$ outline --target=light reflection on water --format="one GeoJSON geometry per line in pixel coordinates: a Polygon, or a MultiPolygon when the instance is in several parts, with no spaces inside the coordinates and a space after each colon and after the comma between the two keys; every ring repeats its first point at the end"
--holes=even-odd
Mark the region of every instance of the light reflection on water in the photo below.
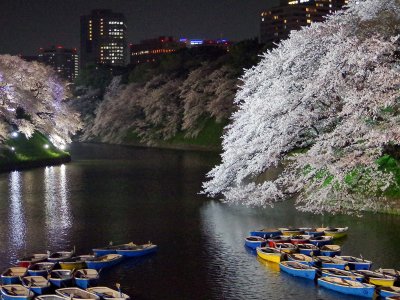
{"type": "Polygon", "coordinates": [[[45,189],[44,198],[46,210],[46,230],[49,236],[50,246],[57,247],[58,244],[68,238],[69,230],[72,225],[72,218],[70,205],[68,197],[68,188],[66,174],[67,166],[63,165],[58,167],[45,167],[44,181],[45,189]]]}
{"type": "Polygon", "coordinates": [[[23,247],[25,241],[26,231],[26,223],[24,209],[22,199],[22,177],[21,172],[14,171],[9,174],[9,195],[10,202],[9,211],[9,242],[11,246],[10,250],[13,256],[17,254],[19,249],[23,247]]]}

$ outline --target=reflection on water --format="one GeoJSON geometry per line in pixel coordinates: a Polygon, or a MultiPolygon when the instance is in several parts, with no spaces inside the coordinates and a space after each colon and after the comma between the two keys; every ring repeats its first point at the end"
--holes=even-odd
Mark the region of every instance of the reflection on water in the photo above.
{"type": "Polygon", "coordinates": [[[343,246],[343,255],[362,253],[365,258],[374,260],[374,267],[400,268],[400,240],[396,238],[400,229],[400,216],[367,215],[362,219],[345,216],[317,216],[297,212],[291,203],[278,204],[274,209],[255,209],[237,206],[231,206],[207,199],[198,193],[208,170],[218,162],[218,156],[212,153],[163,150],[97,145],[74,145],[72,154],[75,160],[71,164],[0,175],[0,272],[15,262],[17,257],[33,252],[40,253],[50,250],[69,250],[75,245],[79,253],[88,253],[94,247],[105,245],[110,241],[143,243],[151,240],[159,245],[159,252],[149,257],[129,260],[109,270],[102,271],[100,284],[114,287],[115,282],[121,283],[123,290],[136,300],[165,299],[211,300],[216,299],[325,299],[352,299],[319,288],[312,282],[292,277],[280,272],[278,265],[259,260],[254,252],[244,247],[244,239],[250,230],[264,227],[309,226],[325,224],[350,227],[349,235],[343,246]]]}
{"type": "Polygon", "coordinates": [[[56,247],[62,241],[68,238],[69,230],[72,225],[72,218],[68,195],[68,190],[66,174],[66,166],[63,165],[59,167],[46,167],[44,176],[46,217],[46,230],[49,236],[50,246],[56,247]]]}
{"type": "Polygon", "coordinates": [[[9,195],[10,202],[9,225],[9,233],[10,251],[15,255],[18,251],[24,244],[26,232],[26,222],[24,214],[24,210],[22,200],[22,179],[21,172],[15,172],[17,171],[9,173],[9,195]]]}

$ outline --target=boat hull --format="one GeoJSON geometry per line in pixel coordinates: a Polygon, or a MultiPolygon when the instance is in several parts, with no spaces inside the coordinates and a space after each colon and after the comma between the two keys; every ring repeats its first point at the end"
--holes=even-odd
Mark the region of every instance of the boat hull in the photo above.
{"type": "Polygon", "coordinates": [[[300,277],[308,279],[313,280],[316,278],[317,274],[317,270],[315,269],[303,269],[299,270],[297,269],[291,268],[281,263],[280,264],[280,269],[285,272],[293,276],[300,277]]]}
{"type": "Polygon", "coordinates": [[[60,288],[67,287],[72,285],[72,279],[55,279],[49,278],[50,283],[54,286],[60,288]]]}
{"type": "Polygon", "coordinates": [[[99,270],[103,268],[108,268],[113,266],[121,262],[123,258],[123,256],[119,257],[119,258],[108,261],[86,261],[87,268],[92,269],[99,270]]]}
{"type": "Polygon", "coordinates": [[[282,259],[283,255],[283,253],[267,253],[260,251],[257,250],[257,255],[262,259],[271,262],[276,263],[280,263],[282,259]]]}
{"type": "Polygon", "coordinates": [[[80,288],[85,289],[86,289],[93,286],[97,285],[98,281],[98,279],[93,278],[87,279],[89,278],[75,278],[75,285],[80,288]]]}
{"type": "Polygon", "coordinates": [[[323,256],[332,257],[339,256],[341,253],[341,251],[332,251],[324,250],[320,250],[320,255],[323,256]]]}
{"type": "MultiPolygon", "coordinates": [[[[34,295],[34,294],[31,290],[28,294],[27,292],[28,295],[9,295],[3,287],[1,289],[1,296],[2,300],[28,300],[33,299],[34,295]]],[[[21,288],[23,287],[21,286],[20,286],[21,288]]],[[[24,288],[24,289],[28,290],[25,288],[24,288]]],[[[6,285],[5,287],[7,287],[6,285]]]]}
{"type": "Polygon", "coordinates": [[[346,280],[355,280],[361,282],[365,279],[364,278],[363,276],[357,276],[353,274],[354,275],[339,275],[331,273],[325,273],[324,270],[322,270],[321,275],[321,277],[333,277],[340,278],[346,280]]]}
{"type": "Polygon", "coordinates": [[[13,284],[17,284],[21,283],[19,276],[3,276],[2,274],[1,279],[2,284],[6,285],[13,284]]]}
{"type": "Polygon", "coordinates": [[[319,286],[335,291],[340,293],[345,294],[363,297],[372,299],[375,289],[374,287],[368,286],[358,288],[354,287],[348,287],[337,284],[324,281],[325,280],[318,279],[318,282],[319,286]]]}
{"type": "Polygon", "coordinates": [[[246,246],[252,249],[256,249],[258,247],[265,247],[266,245],[266,241],[250,241],[246,239],[245,242],[245,246],[246,246]]]}
{"type": "Polygon", "coordinates": [[[61,268],[61,269],[68,270],[73,270],[82,269],[86,268],[86,264],[83,260],[82,262],[60,262],[59,264],[61,268]]]}
{"type": "Polygon", "coordinates": [[[153,245],[144,249],[138,250],[121,250],[117,249],[116,251],[118,255],[119,254],[125,257],[137,257],[147,255],[156,252],[158,247],[155,245],[153,245]]]}
{"type": "Polygon", "coordinates": [[[281,232],[279,231],[251,231],[250,234],[250,236],[258,236],[264,238],[268,238],[277,236],[281,235],[281,232]]]}
{"type": "Polygon", "coordinates": [[[395,284],[394,283],[395,279],[393,277],[393,279],[369,278],[368,282],[371,284],[378,286],[391,287],[395,284]]]}

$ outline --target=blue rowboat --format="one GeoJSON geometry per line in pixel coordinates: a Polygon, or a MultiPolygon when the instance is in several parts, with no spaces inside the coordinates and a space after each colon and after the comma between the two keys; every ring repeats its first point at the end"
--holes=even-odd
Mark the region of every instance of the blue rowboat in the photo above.
{"type": "Polygon", "coordinates": [[[372,263],[371,261],[365,260],[364,259],[351,256],[336,256],[336,258],[343,260],[347,262],[348,262],[349,268],[352,270],[370,270],[372,263]]]}
{"type": "Polygon", "coordinates": [[[29,275],[32,276],[40,276],[47,277],[48,275],[53,269],[55,265],[55,263],[53,262],[41,262],[33,264],[27,269],[29,275]]]}
{"type": "Polygon", "coordinates": [[[249,247],[250,248],[255,249],[258,247],[265,247],[267,242],[264,238],[257,236],[250,236],[245,239],[245,246],[249,247]]]}
{"type": "Polygon", "coordinates": [[[120,284],[116,284],[118,291],[107,287],[97,287],[89,288],[88,291],[95,294],[104,300],[109,300],[116,299],[121,300],[126,299],[130,299],[129,295],[126,294],[121,292],[120,284]]]}
{"type": "Polygon", "coordinates": [[[297,252],[297,246],[290,243],[276,243],[275,246],[275,248],[285,253],[293,253],[297,252]]]}
{"type": "Polygon", "coordinates": [[[73,277],[72,270],[56,269],[57,270],[52,270],[49,275],[49,279],[50,283],[56,287],[66,287],[71,285],[73,280],[73,277]]]}
{"type": "Polygon", "coordinates": [[[115,265],[122,261],[123,257],[122,255],[118,254],[108,254],[103,256],[97,257],[91,260],[86,261],[86,264],[89,269],[92,269],[99,270],[103,268],[107,268],[115,265]]]}
{"type": "Polygon", "coordinates": [[[349,268],[347,262],[339,259],[326,256],[317,256],[316,261],[319,266],[320,264],[322,268],[334,268],[342,270],[349,270],[349,268]]]}
{"type": "Polygon", "coordinates": [[[321,247],[325,245],[331,244],[333,239],[333,237],[329,236],[320,236],[316,237],[310,238],[309,243],[313,244],[319,247],[321,247]]]}
{"type": "Polygon", "coordinates": [[[322,287],[341,293],[345,294],[358,296],[372,299],[374,295],[375,289],[374,285],[362,283],[358,281],[349,280],[333,277],[322,277],[318,279],[318,284],[322,287]]]}
{"type": "Polygon", "coordinates": [[[37,295],[41,295],[46,293],[50,291],[51,287],[49,280],[48,280],[42,276],[27,276],[22,278],[22,285],[27,288],[31,290],[37,295]]]}
{"type": "Polygon", "coordinates": [[[115,254],[117,253],[116,250],[130,245],[136,245],[132,242],[126,243],[127,244],[113,245],[113,243],[111,241],[108,246],[97,248],[92,249],[93,253],[97,256],[102,256],[110,254],[115,254]]]}
{"type": "Polygon", "coordinates": [[[116,250],[117,254],[121,255],[125,257],[135,257],[147,255],[153,253],[157,250],[158,246],[153,244],[149,242],[149,243],[141,245],[129,245],[119,248],[116,250]]]}
{"type": "Polygon", "coordinates": [[[25,287],[19,284],[12,284],[10,285],[5,285],[1,286],[1,291],[2,299],[5,300],[28,300],[33,299],[34,295],[33,291],[31,291],[25,287]]]}
{"type": "Polygon", "coordinates": [[[8,284],[8,285],[12,284],[16,284],[21,282],[19,278],[25,276],[27,272],[27,268],[23,267],[11,267],[2,273],[1,278],[2,284],[8,284]]]}
{"type": "Polygon", "coordinates": [[[97,270],[93,269],[79,269],[81,270],[77,270],[74,274],[75,283],[77,287],[84,289],[86,289],[97,284],[99,278],[99,274],[97,270]]]}
{"type": "Polygon", "coordinates": [[[398,296],[400,297],[400,287],[397,287],[394,286],[390,287],[381,287],[377,288],[378,295],[383,298],[389,297],[398,296]]]}
{"type": "Polygon", "coordinates": [[[285,261],[280,263],[280,269],[285,272],[289,274],[294,276],[301,277],[313,280],[316,278],[317,274],[317,269],[313,267],[306,265],[293,261],[285,261]]]}
{"type": "Polygon", "coordinates": [[[360,281],[361,283],[364,279],[364,276],[358,275],[355,274],[349,271],[342,270],[334,268],[322,268],[321,271],[321,276],[324,277],[335,277],[343,279],[360,281]]]}
{"type": "Polygon", "coordinates": [[[287,254],[287,257],[289,261],[293,261],[310,266],[314,266],[315,262],[313,258],[309,256],[302,254],[292,253],[294,254],[287,254]]]}
{"type": "Polygon", "coordinates": [[[326,256],[333,257],[337,256],[341,254],[341,247],[338,245],[325,245],[320,248],[320,255],[322,256],[326,256]]]}
{"type": "Polygon", "coordinates": [[[323,229],[325,228],[305,228],[304,231],[306,235],[309,235],[313,237],[318,237],[324,235],[324,231],[323,229]]]}
{"type": "Polygon", "coordinates": [[[265,229],[267,228],[253,231],[250,232],[250,236],[258,236],[264,238],[269,238],[281,235],[281,231],[277,229],[265,229]]]}
{"type": "Polygon", "coordinates": [[[67,299],[73,300],[78,299],[82,300],[83,299],[88,300],[86,299],[100,300],[100,297],[93,293],[76,287],[71,287],[69,288],[64,288],[58,289],[56,290],[56,294],[61,296],[67,299]]]}
{"type": "Polygon", "coordinates": [[[298,246],[299,253],[302,254],[310,256],[318,256],[320,253],[320,249],[316,246],[312,244],[300,244],[296,245],[298,246]]]}

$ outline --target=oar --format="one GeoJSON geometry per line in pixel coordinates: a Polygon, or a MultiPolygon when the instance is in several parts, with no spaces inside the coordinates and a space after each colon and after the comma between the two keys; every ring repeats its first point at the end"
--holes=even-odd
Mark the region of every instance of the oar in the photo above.
{"type": "Polygon", "coordinates": [[[119,292],[120,296],[120,298],[124,298],[122,296],[121,287],[120,289],[120,284],[118,283],[116,283],[116,286],[119,292]]]}

